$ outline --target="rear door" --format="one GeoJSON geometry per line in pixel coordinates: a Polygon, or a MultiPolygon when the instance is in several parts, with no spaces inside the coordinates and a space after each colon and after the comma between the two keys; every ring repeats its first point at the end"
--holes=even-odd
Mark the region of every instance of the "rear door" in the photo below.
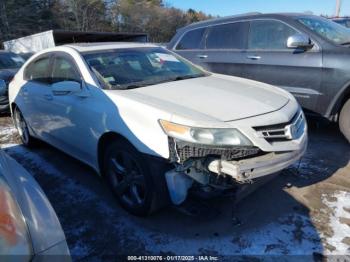
{"type": "Polygon", "coordinates": [[[204,41],[204,47],[198,55],[200,65],[209,71],[217,73],[235,76],[242,76],[244,71],[245,56],[245,50],[247,43],[247,34],[249,26],[249,22],[232,22],[234,23],[229,23],[214,25],[208,28],[204,41]]]}
{"type": "Polygon", "coordinates": [[[204,28],[199,28],[188,31],[181,37],[179,41],[174,48],[174,51],[185,58],[194,63],[198,65],[200,65],[203,46],[203,40],[205,35],[206,29],[206,27],[202,27],[204,28]]]}
{"type": "MultiPolygon", "coordinates": [[[[77,95],[69,92],[54,92],[50,86],[49,94],[50,98],[46,101],[47,107],[51,107],[51,116],[48,122],[48,126],[47,131],[50,135],[50,143],[61,149],[74,155],[76,155],[76,148],[84,143],[80,143],[79,138],[84,136],[87,131],[80,128],[77,122],[79,120],[76,114],[80,112],[81,100],[77,95]]],[[[81,83],[82,79],[80,73],[73,60],[67,55],[64,53],[56,52],[52,60],[52,71],[51,75],[53,84],[66,81],[73,81],[81,83]]],[[[81,120],[86,120],[83,113],[81,116],[81,120]]]]}
{"type": "Polygon", "coordinates": [[[44,133],[44,128],[50,116],[50,109],[45,106],[45,102],[49,99],[48,95],[50,91],[51,77],[50,79],[51,56],[50,54],[46,54],[39,57],[30,64],[25,68],[24,79],[27,81],[22,87],[19,94],[22,100],[19,106],[21,111],[29,125],[33,129],[37,135],[42,136],[44,133]]]}
{"type": "Polygon", "coordinates": [[[250,27],[248,39],[248,48],[246,56],[246,64],[244,77],[255,80],[278,86],[287,90],[294,94],[304,108],[311,110],[315,109],[316,103],[320,95],[322,66],[322,55],[320,49],[315,42],[313,49],[305,51],[287,48],[287,41],[288,37],[300,32],[296,29],[281,21],[273,19],[262,19],[260,20],[254,20],[250,21],[250,27]]]}
{"type": "Polygon", "coordinates": [[[95,99],[89,95],[81,95],[84,91],[90,94],[86,87],[83,77],[78,66],[73,58],[69,54],[62,52],[56,52],[52,60],[52,84],[69,81],[76,82],[81,85],[81,91],[76,92],[56,91],[51,88],[51,93],[52,99],[47,101],[47,106],[51,108],[51,116],[49,124],[50,141],[53,145],[83,161],[91,162],[95,153],[93,150],[96,140],[94,130],[96,130],[96,119],[99,119],[96,115],[99,109],[95,107],[96,103],[94,103],[95,99]]]}

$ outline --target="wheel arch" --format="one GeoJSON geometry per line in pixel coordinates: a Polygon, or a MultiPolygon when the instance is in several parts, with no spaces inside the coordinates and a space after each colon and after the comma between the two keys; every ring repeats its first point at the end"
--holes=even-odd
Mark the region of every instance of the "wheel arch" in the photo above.
{"type": "Polygon", "coordinates": [[[105,150],[109,144],[113,141],[119,140],[123,140],[128,142],[130,144],[135,148],[137,149],[127,138],[120,134],[114,131],[110,131],[105,133],[99,138],[97,149],[98,165],[98,170],[101,176],[102,174],[103,176],[103,165],[105,150]]]}
{"type": "Polygon", "coordinates": [[[18,105],[14,102],[13,101],[10,105],[11,114],[13,114],[14,111],[17,106],[18,105]]]}
{"type": "Polygon", "coordinates": [[[328,119],[336,121],[338,120],[339,114],[342,108],[348,99],[350,99],[350,81],[348,81],[340,90],[335,96],[332,101],[327,111],[326,116],[328,119]]]}

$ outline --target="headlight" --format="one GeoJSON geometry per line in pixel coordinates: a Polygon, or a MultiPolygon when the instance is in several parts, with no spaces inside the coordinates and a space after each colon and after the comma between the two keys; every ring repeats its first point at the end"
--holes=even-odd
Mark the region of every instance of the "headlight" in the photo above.
{"type": "Polygon", "coordinates": [[[23,261],[25,257],[29,258],[32,253],[32,249],[30,239],[28,234],[26,225],[22,214],[6,183],[0,178],[0,256],[5,255],[9,256],[14,255],[19,255],[23,256],[23,261]]]}
{"type": "Polygon", "coordinates": [[[159,120],[160,123],[165,133],[169,136],[181,140],[194,143],[201,144],[209,145],[234,146],[253,146],[252,142],[239,131],[237,129],[215,128],[205,128],[191,127],[173,123],[165,120],[159,120]]]}

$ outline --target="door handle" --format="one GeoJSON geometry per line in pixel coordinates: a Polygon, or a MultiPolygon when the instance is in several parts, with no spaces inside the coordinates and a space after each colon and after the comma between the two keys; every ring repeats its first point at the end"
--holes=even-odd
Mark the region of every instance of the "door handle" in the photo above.
{"type": "Polygon", "coordinates": [[[247,56],[248,59],[253,60],[257,60],[261,59],[261,56],[254,55],[251,55],[247,56]]]}
{"type": "Polygon", "coordinates": [[[201,59],[205,59],[208,58],[208,55],[197,55],[197,57],[201,59]]]}
{"type": "Polygon", "coordinates": [[[53,100],[53,96],[50,94],[45,94],[44,97],[46,100],[53,100]]]}

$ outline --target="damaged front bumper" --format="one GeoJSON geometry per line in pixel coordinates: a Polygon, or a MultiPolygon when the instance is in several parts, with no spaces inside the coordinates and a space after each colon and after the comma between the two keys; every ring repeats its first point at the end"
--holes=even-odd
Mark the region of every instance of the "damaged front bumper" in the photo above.
{"type": "Polygon", "coordinates": [[[293,151],[289,152],[274,152],[270,153],[260,156],[242,160],[237,161],[215,160],[209,163],[208,167],[209,171],[219,174],[223,173],[229,175],[234,178],[237,182],[241,183],[245,183],[253,180],[260,177],[276,173],[286,168],[291,165],[297,161],[303,156],[306,151],[307,147],[307,141],[305,140],[300,150],[293,151]]]}
{"type": "Polygon", "coordinates": [[[172,202],[177,205],[182,203],[186,198],[189,190],[195,184],[201,188],[207,190],[225,191],[237,188],[238,184],[251,183],[256,179],[266,176],[275,174],[291,165],[300,159],[306,151],[308,141],[306,133],[300,140],[299,150],[284,152],[263,152],[257,148],[212,148],[208,148],[201,146],[197,149],[194,145],[180,144],[170,138],[169,145],[171,149],[171,162],[175,163],[175,168],[169,171],[165,174],[169,192],[172,202]]]}

